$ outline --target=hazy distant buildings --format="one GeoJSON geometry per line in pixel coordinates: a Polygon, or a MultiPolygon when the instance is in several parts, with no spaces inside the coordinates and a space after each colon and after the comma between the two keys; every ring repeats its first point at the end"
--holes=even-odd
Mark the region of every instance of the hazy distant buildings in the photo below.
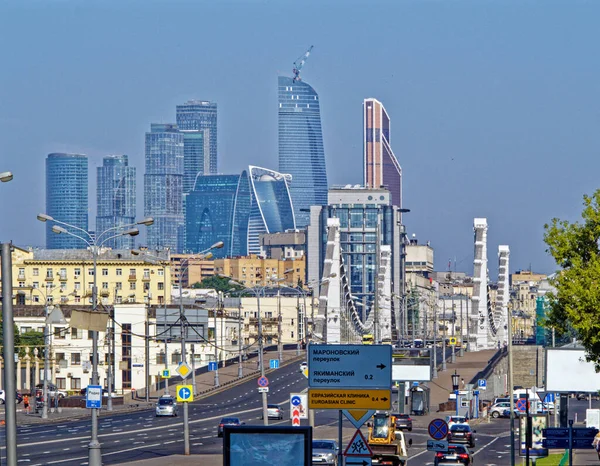
{"type": "MultiPolygon", "coordinates": [[[[52,153],[47,156],[46,163],[46,214],[61,222],[73,225],[87,232],[88,228],[88,160],[86,155],[61,153],[52,153]]],[[[57,234],[52,231],[53,222],[46,222],[46,248],[51,249],[83,249],[87,247],[86,243],[68,234],[57,234]]],[[[68,230],[80,236],[83,232],[61,225],[68,230]]]]}
{"type": "Polygon", "coordinates": [[[217,173],[217,103],[206,101],[192,100],[176,107],[176,120],[179,130],[184,133],[184,194],[192,190],[195,179],[198,174],[204,175],[217,173]]]}
{"type": "MultiPolygon", "coordinates": [[[[97,235],[119,226],[135,224],[136,210],[136,168],[128,165],[128,155],[111,155],[103,158],[103,166],[97,168],[97,206],[96,229],[97,235]]],[[[105,245],[114,249],[130,249],[134,247],[135,241],[133,237],[127,235],[108,240],[105,245]]],[[[109,234],[105,234],[99,241],[114,235],[117,231],[113,230],[109,234]]]]}
{"type": "Polygon", "coordinates": [[[363,142],[364,160],[364,185],[371,188],[385,187],[391,192],[391,204],[402,208],[402,170],[390,146],[390,118],[381,102],[373,98],[364,99],[363,108],[364,138],[363,142]]]}
{"type": "Polygon", "coordinates": [[[288,77],[278,77],[278,130],[279,152],[279,172],[291,175],[290,191],[293,202],[296,222],[299,229],[307,226],[309,222],[309,214],[307,210],[313,205],[326,205],[328,187],[321,124],[319,97],[315,90],[304,81],[296,81],[288,77]]]}
{"type": "Polygon", "coordinates": [[[176,124],[152,124],[150,132],[146,133],[145,140],[144,210],[144,216],[154,217],[154,224],[147,228],[147,246],[151,249],[161,249],[168,248],[174,252],[178,252],[182,245],[184,217],[183,212],[184,135],[180,132],[176,124]]]}

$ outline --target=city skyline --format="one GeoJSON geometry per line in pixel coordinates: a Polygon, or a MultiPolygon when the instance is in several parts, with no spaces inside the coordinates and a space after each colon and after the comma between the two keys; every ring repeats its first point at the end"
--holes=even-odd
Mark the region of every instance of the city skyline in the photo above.
{"type": "MultiPolygon", "coordinates": [[[[45,209],[43,156],[52,152],[87,153],[91,170],[101,165],[103,155],[125,153],[142,174],[144,134],[150,122],[174,121],[173,108],[193,98],[219,102],[219,171],[239,173],[250,160],[258,166],[277,167],[277,75],[291,75],[292,61],[312,44],[316,46],[301,76],[319,92],[329,185],[362,184],[362,101],[370,96],[382,101],[393,120],[393,146],[404,171],[403,206],[412,211],[404,216],[408,234],[430,242],[436,251],[437,269],[472,269],[472,217],[488,217],[491,245],[510,244],[512,270],[530,268],[551,273],[556,268],[543,243],[543,225],[553,218],[578,220],[583,193],[592,193],[597,187],[598,118],[592,103],[600,96],[596,81],[599,65],[583,58],[593,55],[598,36],[594,20],[600,13],[600,5],[589,1],[567,9],[568,2],[551,0],[542,7],[517,1],[448,3],[373,1],[372,9],[385,11],[376,28],[348,28],[348,24],[360,24],[368,10],[357,2],[346,2],[343,7],[308,1],[306,9],[284,2],[276,6],[234,1],[235,6],[186,4],[187,15],[152,4],[142,11],[110,0],[71,12],[70,3],[29,5],[10,1],[3,5],[6,35],[17,37],[26,23],[32,33],[12,46],[5,59],[12,72],[3,76],[0,89],[3,111],[0,139],[4,169],[15,172],[15,180],[2,191],[12,202],[1,205],[0,213],[11,220],[2,229],[2,238],[33,246],[44,245],[44,230],[35,224],[35,213],[45,209]],[[210,47],[197,47],[194,18],[208,13],[219,20],[202,25],[213,40],[210,47]],[[354,65],[364,56],[378,68],[354,65]],[[218,26],[226,18],[235,34],[218,26]],[[159,59],[170,66],[155,66],[159,59]],[[110,35],[100,24],[110,25],[110,35]]],[[[143,184],[140,180],[136,197],[143,198],[143,184]]],[[[142,202],[138,202],[138,218],[143,214],[142,202]]],[[[91,181],[89,199],[95,198],[91,181]]]]}

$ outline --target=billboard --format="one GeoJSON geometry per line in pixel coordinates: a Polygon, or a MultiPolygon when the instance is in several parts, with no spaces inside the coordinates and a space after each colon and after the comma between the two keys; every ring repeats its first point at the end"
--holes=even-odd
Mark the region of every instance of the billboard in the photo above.
{"type": "Polygon", "coordinates": [[[224,466],[262,466],[272,464],[280,466],[311,466],[312,456],[312,427],[266,426],[224,426],[224,466]]]}
{"type": "Polygon", "coordinates": [[[412,381],[423,382],[432,380],[432,351],[429,349],[394,349],[392,357],[393,364],[392,367],[392,380],[395,382],[412,381]]]}
{"type": "Polygon", "coordinates": [[[546,358],[545,379],[546,383],[545,392],[565,393],[572,392],[597,392],[600,388],[600,374],[596,373],[593,362],[587,362],[585,356],[585,350],[581,349],[551,348],[546,348],[546,358]]]}
{"type": "MultiPolygon", "coordinates": [[[[532,430],[532,440],[531,447],[528,454],[532,457],[544,457],[548,456],[548,449],[543,447],[543,431],[547,426],[547,415],[530,415],[532,430]]],[[[519,419],[520,456],[527,456],[526,441],[526,428],[527,416],[520,416],[519,419]]]]}

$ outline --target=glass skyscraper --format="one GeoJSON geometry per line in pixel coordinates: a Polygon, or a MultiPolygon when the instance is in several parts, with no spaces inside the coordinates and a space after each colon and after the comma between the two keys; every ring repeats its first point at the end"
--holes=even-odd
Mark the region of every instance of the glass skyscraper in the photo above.
{"type": "Polygon", "coordinates": [[[373,188],[384,187],[390,191],[392,204],[398,207],[402,207],[402,169],[392,150],[390,143],[390,118],[381,102],[373,98],[364,99],[363,108],[364,138],[363,142],[364,160],[364,182],[366,187],[373,188]]]}
{"type": "MultiPolygon", "coordinates": [[[[110,155],[103,158],[103,166],[97,168],[97,202],[96,235],[119,226],[135,224],[136,210],[136,168],[128,165],[128,155],[110,155]]],[[[135,241],[132,236],[121,236],[107,241],[105,245],[114,249],[130,249],[134,247],[135,241]]],[[[113,230],[97,239],[101,241],[115,234],[118,230],[113,230]]]]}
{"type": "MultiPolygon", "coordinates": [[[[46,163],[46,213],[55,219],[75,226],[87,232],[88,228],[88,159],[86,155],[61,153],[52,153],[47,156],[46,163]]],[[[57,234],[51,231],[53,224],[46,221],[46,249],[82,249],[87,248],[87,244],[80,240],[68,234],[57,234]]],[[[82,232],[65,226],[65,228],[80,236],[82,232]]]]}
{"type": "Polygon", "coordinates": [[[184,193],[189,193],[193,188],[193,184],[197,174],[217,174],[217,103],[208,101],[191,100],[181,105],[176,105],[176,120],[179,130],[185,133],[184,142],[184,193]]]}
{"type": "Polygon", "coordinates": [[[260,254],[260,235],[266,233],[276,233],[296,228],[294,209],[288,184],[290,176],[279,173],[272,170],[254,166],[250,166],[247,172],[242,173],[242,177],[248,176],[252,198],[250,214],[248,224],[248,254],[260,254]]]}
{"type": "Polygon", "coordinates": [[[144,210],[145,216],[154,218],[154,224],[147,228],[147,246],[152,249],[169,249],[178,252],[183,248],[181,241],[184,222],[183,207],[183,182],[184,136],[175,124],[152,124],[150,132],[146,133],[145,140],[144,210]]]}
{"type": "Polygon", "coordinates": [[[279,106],[278,117],[279,163],[279,173],[291,174],[290,192],[294,207],[295,218],[298,228],[305,228],[309,222],[309,215],[306,211],[313,205],[326,205],[328,187],[321,124],[319,97],[315,90],[308,84],[302,81],[295,81],[291,78],[279,76],[278,81],[278,100],[279,106]]]}
{"type": "Polygon", "coordinates": [[[259,236],[264,233],[275,233],[295,228],[293,207],[288,188],[288,176],[265,168],[251,166],[240,175],[198,175],[194,190],[186,196],[186,235],[185,248],[186,252],[193,253],[206,249],[218,241],[224,241],[224,248],[212,252],[216,257],[227,257],[244,256],[250,254],[260,254],[259,236]]]}
{"type": "Polygon", "coordinates": [[[224,242],[224,248],[212,250],[215,258],[245,255],[247,251],[246,241],[249,211],[249,202],[250,193],[247,180],[242,180],[241,175],[199,175],[196,182],[195,189],[187,195],[185,209],[186,231],[185,252],[193,254],[206,249],[220,240],[224,242]],[[236,213],[236,204],[239,210],[236,213]]]}

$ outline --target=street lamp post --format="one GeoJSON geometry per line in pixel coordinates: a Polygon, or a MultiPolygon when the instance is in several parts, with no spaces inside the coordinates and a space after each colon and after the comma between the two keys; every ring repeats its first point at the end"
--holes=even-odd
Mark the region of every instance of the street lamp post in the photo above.
{"type": "Polygon", "coordinates": [[[455,394],[456,414],[458,417],[459,411],[459,384],[460,376],[455,369],[455,373],[451,375],[452,381],[452,387],[455,394]]]}
{"type": "MultiPolygon", "coordinates": [[[[153,218],[146,218],[133,224],[122,225],[110,228],[93,237],[85,230],[79,227],[57,220],[46,214],[38,214],[37,219],[43,222],[49,221],[53,223],[52,231],[57,234],[66,234],[74,237],[86,243],[92,254],[94,274],[92,292],[92,311],[97,313],[97,259],[99,255],[101,247],[109,240],[122,236],[136,236],[140,233],[138,228],[130,228],[139,225],[144,225],[148,226],[154,223],[153,218]],[[74,233],[63,227],[71,228],[81,233],[79,234],[74,233]],[[103,239],[103,236],[107,234],[114,233],[103,239]]],[[[98,408],[92,408],[92,413],[91,439],[88,446],[89,466],[102,466],[102,460],[101,445],[98,438],[98,408]]],[[[99,385],[98,366],[98,331],[92,330],[92,385],[99,385]]]]}

